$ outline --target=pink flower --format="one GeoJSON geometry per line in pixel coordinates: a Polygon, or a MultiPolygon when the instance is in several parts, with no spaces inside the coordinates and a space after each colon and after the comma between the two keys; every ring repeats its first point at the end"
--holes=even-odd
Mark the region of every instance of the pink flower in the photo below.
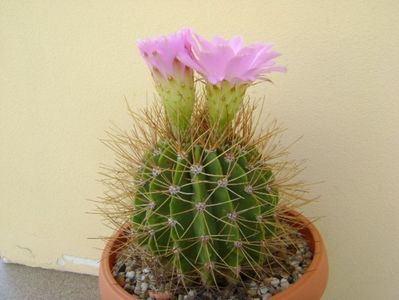
{"type": "Polygon", "coordinates": [[[280,55],[280,54],[272,50],[272,44],[253,44],[248,46],[244,46],[242,37],[235,37],[230,40],[225,40],[219,37],[215,37],[212,42],[209,42],[197,34],[193,33],[190,35],[186,35],[191,46],[191,51],[181,52],[177,55],[180,61],[189,66],[202,75],[210,84],[217,84],[225,80],[233,84],[238,84],[249,83],[262,78],[265,74],[273,72],[285,72],[287,68],[280,66],[276,66],[274,59],[280,55]]]}
{"type": "Polygon", "coordinates": [[[192,69],[179,61],[178,56],[182,53],[186,53],[191,48],[188,39],[191,33],[190,29],[185,29],[169,36],[142,40],[137,43],[140,52],[150,69],[155,82],[156,89],[164,105],[167,117],[175,135],[183,135],[188,129],[195,101],[195,90],[193,73],[192,69]]]}
{"type": "Polygon", "coordinates": [[[183,80],[188,79],[187,77],[192,76],[192,70],[178,60],[178,56],[182,53],[186,53],[190,47],[188,38],[191,34],[190,29],[184,29],[169,36],[165,36],[149,39],[140,40],[136,43],[142,56],[151,70],[155,80],[166,80],[171,78],[183,80]]]}

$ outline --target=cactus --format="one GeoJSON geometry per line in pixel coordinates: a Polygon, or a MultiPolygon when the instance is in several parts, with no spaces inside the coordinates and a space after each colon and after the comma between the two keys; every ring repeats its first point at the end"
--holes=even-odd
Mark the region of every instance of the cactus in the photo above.
{"type": "Polygon", "coordinates": [[[275,71],[284,71],[283,67],[274,66],[273,58],[279,55],[272,51],[270,45],[255,45],[242,49],[243,54],[232,58],[224,54],[233,55],[241,46],[242,41],[236,38],[228,42],[216,39],[214,46],[198,36],[193,40],[191,31],[182,31],[170,37],[139,42],[139,47],[143,57],[150,67],[162,105],[157,104],[140,114],[130,111],[136,122],[131,133],[122,132],[110,134],[111,139],[105,142],[118,154],[117,165],[108,176],[106,184],[111,188],[104,201],[113,208],[107,215],[113,223],[124,224],[128,218],[132,233],[128,240],[129,248],[158,263],[162,268],[171,288],[187,287],[201,283],[206,289],[241,280],[245,277],[260,281],[265,275],[265,266],[279,259],[274,256],[275,250],[288,240],[290,230],[284,221],[286,210],[293,201],[307,201],[305,197],[296,193],[305,191],[298,185],[291,183],[292,175],[281,176],[286,168],[290,172],[297,167],[288,167],[286,162],[276,164],[275,159],[286,153],[284,148],[280,153],[278,146],[271,143],[278,130],[273,127],[265,132],[256,133],[255,106],[245,100],[246,89],[263,74],[275,71]],[[197,84],[194,78],[194,70],[205,79],[197,84]],[[195,91],[198,84],[203,84],[202,94],[195,91]],[[214,66],[215,62],[228,64],[219,68],[214,66]],[[197,47],[195,43],[205,44],[197,47]]]}
{"type": "Polygon", "coordinates": [[[180,274],[198,273],[205,283],[216,279],[216,273],[222,273],[234,280],[243,268],[262,268],[264,258],[263,245],[275,232],[274,212],[278,201],[277,191],[273,190],[273,177],[272,172],[254,147],[247,149],[239,145],[234,145],[212,150],[207,149],[207,145],[190,144],[185,151],[166,141],[146,156],[136,177],[139,187],[134,198],[134,212],[132,218],[133,229],[138,236],[140,246],[150,250],[153,255],[166,258],[173,257],[172,262],[180,274]]]}

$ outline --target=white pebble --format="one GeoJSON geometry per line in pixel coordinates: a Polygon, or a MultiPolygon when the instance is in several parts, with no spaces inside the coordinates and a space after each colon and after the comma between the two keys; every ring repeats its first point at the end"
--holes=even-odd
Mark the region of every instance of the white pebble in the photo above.
{"type": "Polygon", "coordinates": [[[130,279],[133,279],[135,276],[135,272],[134,271],[130,271],[126,273],[126,277],[130,279]]]}
{"type": "Polygon", "coordinates": [[[298,267],[300,262],[296,260],[292,260],[290,263],[290,265],[294,267],[298,267]]]}
{"type": "Polygon", "coordinates": [[[141,294],[141,290],[139,285],[136,285],[135,290],[134,288],[134,293],[137,295],[141,294]]]}
{"type": "Polygon", "coordinates": [[[272,278],[271,282],[270,282],[272,286],[277,287],[279,285],[280,281],[280,280],[276,278],[272,278]]]}
{"type": "Polygon", "coordinates": [[[281,288],[283,290],[287,289],[288,288],[290,284],[286,278],[282,278],[280,282],[281,288]]]}
{"type": "Polygon", "coordinates": [[[141,284],[141,289],[144,294],[145,290],[146,292],[148,288],[148,283],[144,282],[141,284]]]}
{"type": "Polygon", "coordinates": [[[299,266],[295,266],[295,270],[300,273],[304,272],[303,271],[303,268],[299,266]]]}
{"type": "Polygon", "coordinates": [[[263,294],[262,300],[267,300],[272,297],[272,294],[268,293],[264,295],[263,294]]]}
{"type": "Polygon", "coordinates": [[[253,281],[250,283],[250,288],[257,288],[257,283],[253,281]]]}
{"type": "Polygon", "coordinates": [[[196,295],[196,294],[195,290],[190,290],[184,298],[186,300],[194,300],[196,295]]]}
{"type": "Polygon", "coordinates": [[[312,253],[310,252],[306,252],[304,255],[305,258],[311,258],[312,257],[312,253]]]}
{"type": "Polygon", "coordinates": [[[259,290],[261,295],[265,295],[268,291],[268,288],[266,287],[261,287],[259,290]]]}

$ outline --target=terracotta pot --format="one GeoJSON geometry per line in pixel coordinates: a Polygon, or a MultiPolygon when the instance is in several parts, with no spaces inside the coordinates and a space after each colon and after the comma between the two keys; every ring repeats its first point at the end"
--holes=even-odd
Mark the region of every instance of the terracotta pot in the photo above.
{"type": "Polygon", "coordinates": [[[307,225],[301,232],[306,239],[314,255],[311,263],[304,275],[287,289],[270,298],[273,300],[320,300],[326,287],[328,279],[328,262],[326,248],[319,232],[315,226],[307,218],[295,211],[291,211],[289,214],[297,217],[300,222],[307,225]]]}
{"type": "MultiPolygon", "coordinates": [[[[315,226],[307,219],[299,213],[293,211],[288,214],[296,216],[301,223],[307,224],[306,228],[301,231],[307,240],[314,254],[312,262],[305,274],[296,282],[284,291],[277,294],[269,299],[276,300],[320,300],[323,293],[326,287],[328,278],[328,263],[326,249],[319,232],[315,226]]],[[[101,300],[127,300],[140,299],[125,291],[117,282],[112,275],[112,268],[116,258],[115,251],[122,241],[121,236],[125,228],[120,228],[108,242],[104,250],[100,264],[99,277],[99,284],[101,300]]],[[[159,299],[165,299],[161,294],[159,299]]]]}

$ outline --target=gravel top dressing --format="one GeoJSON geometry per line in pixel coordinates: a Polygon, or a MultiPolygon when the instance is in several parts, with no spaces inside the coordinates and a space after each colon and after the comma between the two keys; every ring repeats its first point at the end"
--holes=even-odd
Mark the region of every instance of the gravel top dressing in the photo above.
{"type": "MultiPolygon", "coordinates": [[[[298,234],[295,238],[296,241],[294,245],[289,245],[284,249],[285,255],[285,259],[265,265],[265,269],[270,271],[270,276],[264,278],[262,282],[256,281],[249,279],[243,279],[238,283],[220,287],[219,291],[215,289],[210,290],[200,285],[191,287],[177,287],[174,299],[181,300],[197,300],[201,299],[212,300],[220,300],[224,299],[229,300],[265,300],[286,289],[303,275],[311,263],[313,255],[305,239],[298,234]]],[[[155,276],[156,271],[148,266],[144,266],[139,256],[132,257],[127,254],[128,250],[126,247],[118,253],[116,262],[113,268],[113,275],[118,283],[129,293],[142,299],[151,300],[155,299],[150,296],[150,291],[164,292],[169,290],[168,281],[164,283],[155,276]]]]}

